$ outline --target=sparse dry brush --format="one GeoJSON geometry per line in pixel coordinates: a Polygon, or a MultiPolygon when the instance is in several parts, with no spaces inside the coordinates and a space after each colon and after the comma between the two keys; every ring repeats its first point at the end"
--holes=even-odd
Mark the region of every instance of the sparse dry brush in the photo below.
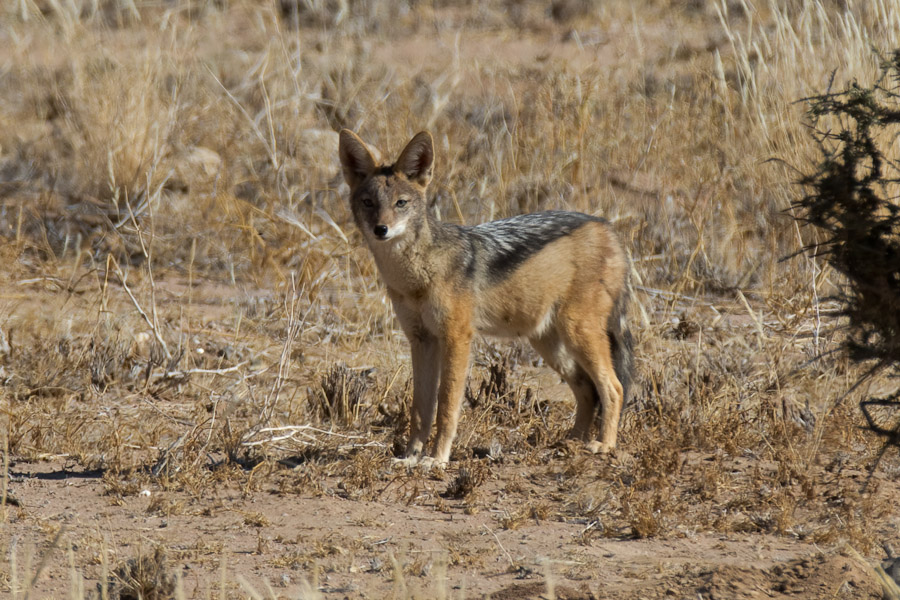
{"type": "MultiPolygon", "coordinates": [[[[684,538],[710,532],[854,546],[874,556],[886,537],[898,457],[885,456],[867,490],[862,476],[881,450],[850,402],[832,403],[866,371],[837,352],[845,323],[834,300],[850,272],[814,256],[780,260],[826,238],[790,218],[799,190],[787,165],[813,164],[818,154],[797,101],[855,77],[865,89],[879,66],[871,48],[900,48],[900,5],[895,1],[704,1],[504,2],[263,1],[17,0],[0,8],[0,282],[0,434],[17,473],[32,465],[99,471],[107,503],[131,506],[147,490],[146,513],[161,518],[228,516],[232,497],[260,498],[272,491],[292,513],[310,497],[431,508],[442,518],[486,518],[477,541],[445,537],[451,581],[472,566],[528,571],[495,534],[551,524],[578,527],[570,546],[583,553],[611,538],[684,538]],[[389,460],[404,446],[411,390],[408,348],[349,215],[339,174],[336,129],[347,126],[388,151],[425,127],[434,131],[438,156],[431,201],[440,218],[468,224],[543,209],[575,209],[608,218],[633,254],[636,291],[631,323],[637,336],[635,394],[623,417],[619,453],[607,459],[588,457],[563,440],[573,410],[567,390],[531,351],[517,344],[478,342],[452,467],[428,473],[392,471],[389,460]]],[[[440,560],[386,535],[361,542],[328,541],[315,531],[288,544],[250,510],[239,521],[258,530],[257,555],[273,563],[387,590],[393,567],[398,589],[439,569],[440,560]]],[[[227,563],[221,543],[190,540],[179,557],[218,582],[217,565],[227,563]]],[[[101,536],[94,529],[71,558],[77,571],[99,581],[101,536]]],[[[869,394],[896,399],[896,381],[881,375],[870,380],[869,394]]],[[[6,561],[0,567],[0,591],[22,579],[6,561]]],[[[597,579],[596,556],[566,564],[597,579]]],[[[33,518],[3,506],[2,518],[18,528],[33,518]]],[[[118,539],[123,560],[137,549],[118,539]]],[[[0,550],[11,557],[11,542],[0,534],[0,550]]]]}
{"type": "MultiPolygon", "coordinates": [[[[797,202],[800,220],[815,226],[825,237],[811,249],[824,258],[847,279],[836,296],[847,319],[847,339],[842,343],[852,361],[870,365],[856,386],[880,371],[887,371],[896,378],[900,364],[900,206],[897,194],[900,175],[895,158],[896,136],[900,122],[900,50],[894,50],[881,67],[881,76],[869,87],[855,82],[842,91],[826,93],[806,100],[816,141],[822,154],[817,170],[800,179],[810,192],[797,202]]],[[[870,429],[886,439],[887,445],[900,446],[900,422],[896,414],[879,409],[900,407],[900,391],[895,390],[884,397],[864,400],[862,406],[870,429]]]]}

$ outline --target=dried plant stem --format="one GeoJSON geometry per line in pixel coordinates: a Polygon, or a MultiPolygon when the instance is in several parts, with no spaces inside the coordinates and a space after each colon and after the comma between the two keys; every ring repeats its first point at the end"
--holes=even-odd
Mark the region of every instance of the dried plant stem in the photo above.
{"type": "Polygon", "coordinates": [[[485,524],[483,526],[493,537],[497,545],[506,557],[510,567],[515,567],[515,562],[511,555],[506,549],[500,541],[496,533],[485,524]]]}
{"type": "Polygon", "coordinates": [[[880,565],[873,566],[854,548],[848,544],[846,548],[857,562],[869,572],[874,575],[882,587],[885,600],[900,600],[900,585],[891,578],[880,565]]]}
{"type": "Polygon", "coordinates": [[[179,379],[198,374],[215,375],[224,375],[240,371],[244,367],[250,362],[248,361],[244,361],[231,367],[216,369],[207,369],[199,368],[183,370],[177,370],[167,371],[160,375],[160,377],[171,379],[179,379]]]}
{"type": "MultiPolygon", "coordinates": [[[[239,111],[246,119],[256,136],[266,149],[271,164],[277,169],[279,163],[276,149],[274,145],[274,131],[269,130],[273,136],[271,140],[264,135],[256,122],[247,111],[238,99],[228,90],[211,69],[209,69],[209,73],[216,82],[239,111]]],[[[268,122],[270,127],[272,119],[270,113],[271,107],[266,99],[267,115],[268,122]]],[[[265,89],[265,85],[263,83],[262,88],[263,93],[267,96],[265,89]]],[[[262,79],[260,81],[262,85],[262,79]]]]}
{"type": "Polygon", "coordinates": [[[274,427],[261,429],[254,434],[259,435],[269,433],[276,434],[266,439],[258,440],[246,440],[242,442],[242,445],[249,447],[271,444],[286,440],[298,441],[295,437],[299,436],[305,438],[305,440],[299,440],[300,444],[318,444],[321,440],[306,432],[312,432],[321,435],[351,440],[367,439],[362,436],[356,435],[343,434],[318,428],[308,424],[307,425],[274,427]]]}
{"type": "Polygon", "coordinates": [[[268,394],[265,399],[260,420],[261,424],[268,423],[290,370],[292,345],[299,335],[312,307],[301,318],[299,314],[299,302],[301,291],[297,286],[296,277],[292,272],[290,290],[285,299],[285,309],[287,317],[287,324],[285,328],[285,337],[279,361],[277,375],[268,394]]]}
{"type": "Polygon", "coordinates": [[[107,260],[107,270],[109,269],[110,263],[113,266],[121,284],[132,302],[135,308],[153,333],[157,341],[163,350],[167,359],[171,360],[172,355],[164,339],[159,330],[158,323],[149,317],[127,285],[127,274],[122,271],[117,262],[110,254],[107,260]]]}
{"type": "Polygon", "coordinates": [[[2,518],[4,523],[8,517],[6,510],[8,494],[9,472],[9,462],[10,458],[9,453],[9,445],[7,435],[3,435],[3,450],[2,481],[0,481],[0,510],[2,510],[2,518]]]}
{"type": "Polygon", "coordinates": [[[43,553],[26,587],[23,600],[29,600],[35,585],[40,576],[48,565],[50,557],[59,545],[59,543],[65,531],[65,527],[60,527],[50,545],[43,553]]]}

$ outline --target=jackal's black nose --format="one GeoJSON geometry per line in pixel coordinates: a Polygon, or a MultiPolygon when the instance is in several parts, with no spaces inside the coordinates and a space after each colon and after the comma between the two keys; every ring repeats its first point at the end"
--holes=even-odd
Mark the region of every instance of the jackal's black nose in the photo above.
{"type": "Polygon", "coordinates": [[[375,236],[382,239],[386,237],[388,232],[388,227],[384,225],[377,225],[374,229],[375,236]]]}

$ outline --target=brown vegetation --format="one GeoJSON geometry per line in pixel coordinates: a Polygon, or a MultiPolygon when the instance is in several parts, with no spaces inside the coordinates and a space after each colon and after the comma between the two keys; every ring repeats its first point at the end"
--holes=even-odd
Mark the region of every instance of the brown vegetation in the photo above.
{"type": "Polygon", "coordinates": [[[874,563],[900,534],[896,513],[900,460],[889,452],[871,469],[882,448],[857,408],[860,398],[896,394],[896,380],[878,375],[837,403],[866,370],[835,351],[844,339],[838,303],[828,300],[846,279],[815,255],[781,261],[821,239],[792,220],[796,174],[818,159],[798,100],[854,78],[869,86],[878,75],[876,48],[900,48],[900,8],[895,1],[492,2],[268,1],[15,0],[0,9],[0,306],[0,436],[4,449],[0,538],[2,594],[80,597],[142,572],[167,595],[203,597],[553,597],[747,597],[761,588],[773,596],[866,598],[881,594],[865,563],[842,553],[848,543],[874,563]],[[338,174],[335,130],[346,125],[383,148],[396,148],[420,128],[434,131],[437,153],[433,206],[443,219],[469,223],[542,209],[565,208],[606,216],[634,254],[636,294],[632,317],[638,340],[634,400],[624,413],[618,453],[610,458],[589,457],[563,439],[573,412],[566,388],[525,346],[485,340],[476,344],[470,388],[449,470],[397,472],[389,462],[404,445],[411,385],[408,349],[349,215],[338,174]]]}

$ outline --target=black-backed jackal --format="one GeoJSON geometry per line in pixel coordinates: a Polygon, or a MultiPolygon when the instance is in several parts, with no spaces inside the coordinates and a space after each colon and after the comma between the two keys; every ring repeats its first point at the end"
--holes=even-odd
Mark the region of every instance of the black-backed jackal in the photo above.
{"type": "Polygon", "coordinates": [[[492,335],[525,337],[570,386],[578,403],[571,437],[584,441],[591,452],[607,452],[615,447],[620,414],[629,383],[632,360],[631,339],[625,320],[630,285],[628,257],[606,221],[583,213],[555,211],[524,215],[471,227],[439,222],[428,209],[426,195],[434,164],[433,140],[427,131],[415,135],[393,165],[378,165],[362,139],[347,129],[340,133],[340,161],[349,187],[351,212],[373,255],[398,318],[412,348],[413,396],[406,460],[421,461],[436,414],[438,428],[430,456],[438,463],[447,463],[456,431],[469,365],[471,340],[476,331],[492,335]],[[599,440],[594,440],[591,429],[599,409],[599,440]]]}

